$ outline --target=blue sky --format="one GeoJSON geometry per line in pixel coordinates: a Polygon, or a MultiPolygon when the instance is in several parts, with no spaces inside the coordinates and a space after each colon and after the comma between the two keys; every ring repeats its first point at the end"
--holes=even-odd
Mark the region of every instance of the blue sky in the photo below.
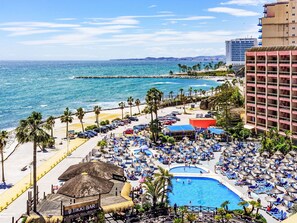
{"type": "Polygon", "coordinates": [[[258,18],[262,16],[263,4],[272,1],[264,0],[24,0],[1,0],[0,15],[0,60],[100,60],[120,58],[133,58],[169,56],[180,57],[189,56],[225,54],[225,40],[233,38],[246,37],[258,37],[258,18]]]}

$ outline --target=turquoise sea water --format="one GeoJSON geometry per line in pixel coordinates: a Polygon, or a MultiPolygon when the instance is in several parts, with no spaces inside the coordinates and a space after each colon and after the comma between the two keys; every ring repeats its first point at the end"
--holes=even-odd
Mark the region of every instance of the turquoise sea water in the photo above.
{"type": "MultiPolygon", "coordinates": [[[[143,100],[148,89],[155,87],[162,90],[167,96],[170,91],[177,93],[180,88],[187,90],[191,85],[195,89],[202,89],[207,90],[218,85],[216,81],[206,80],[176,79],[74,79],[73,76],[112,75],[162,75],[167,74],[171,70],[178,72],[177,60],[173,62],[139,61],[68,61],[53,61],[49,62],[23,61],[0,61],[0,129],[16,127],[20,119],[25,118],[34,110],[42,113],[44,118],[50,115],[60,115],[67,106],[72,110],[82,107],[90,111],[94,105],[100,105],[103,109],[117,107],[120,101],[126,101],[129,96],[143,100]]],[[[194,65],[190,63],[183,62],[188,65],[194,65]]]]}
{"type": "Polygon", "coordinates": [[[175,177],[172,181],[173,186],[172,193],[169,193],[169,202],[172,207],[175,203],[179,206],[188,205],[198,206],[215,207],[219,207],[223,202],[227,200],[230,202],[229,209],[232,210],[241,208],[237,205],[241,200],[239,196],[225,186],[221,184],[216,180],[209,178],[180,177],[175,177]]]}

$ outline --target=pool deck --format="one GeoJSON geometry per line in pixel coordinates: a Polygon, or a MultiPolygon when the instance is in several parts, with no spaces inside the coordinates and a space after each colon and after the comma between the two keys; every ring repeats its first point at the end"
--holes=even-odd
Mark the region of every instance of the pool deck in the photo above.
{"type": "MultiPolygon", "coordinates": [[[[263,194],[259,195],[252,193],[252,198],[249,198],[247,192],[249,187],[245,186],[237,186],[235,185],[235,181],[230,180],[225,176],[219,173],[214,173],[215,166],[219,160],[221,152],[214,152],[215,158],[209,161],[201,161],[199,165],[191,166],[195,167],[195,166],[202,169],[206,171],[207,173],[198,174],[196,173],[171,173],[175,176],[178,176],[183,177],[181,176],[190,177],[206,177],[216,179],[239,196],[241,198],[244,200],[248,201],[255,200],[259,198],[261,199],[261,203],[263,207],[259,212],[265,217],[268,223],[277,223],[281,222],[275,219],[271,216],[267,214],[265,210],[267,205],[270,204],[264,198],[268,195],[263,194]]],[[[168,169],[175,168],[173,167],[186,166],[183,164],[171,164],[170,166],[161,164],[159,161],[155,160],[156,165],[168,169]]],[[[155,150],[150,150],[152,151],[154,155],[159,153],[155,150]]]]}

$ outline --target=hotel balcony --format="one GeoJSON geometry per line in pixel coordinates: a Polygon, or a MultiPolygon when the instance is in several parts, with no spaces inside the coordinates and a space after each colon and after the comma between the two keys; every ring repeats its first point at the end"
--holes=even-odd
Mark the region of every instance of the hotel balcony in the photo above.
{"type": "Polygon", "coordinates": [[[262,35],[259,35],[258,38],[259,39],[261,40],[262,39],[262,35]]]}
{"type": "Polygon", "coordinates": [[[262,42],[258,42],[258,46],[262,46],[262,42]]]}
{"type": "Polygon", "coordinates": [[[262,18],[259,18],[258,26],[262,26],[262,18]]]}
{"type": "Polygon", "coordinates": [[[261,28],[257,31],[260,33],[262,33],[262,28],[261,28]]]}

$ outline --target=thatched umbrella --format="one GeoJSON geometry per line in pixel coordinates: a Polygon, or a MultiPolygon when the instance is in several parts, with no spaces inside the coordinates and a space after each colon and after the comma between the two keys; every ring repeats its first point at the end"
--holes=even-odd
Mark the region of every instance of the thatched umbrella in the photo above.
{"type": "Polygon", "coordinates": [[[273,159],[279,159],[280,158],[279,155],[275,154],[270,158],[273,159]]]}
{"type": "Polygon", "coordinates": [[[289,163],[290,162],[287,158],[283,158],[285,159],[281,160],[282,163],[289,163]]]}
{"type": "Polygon", "coordinates": [[[268,202],[275,202],[277,199],[273,197],[269,196],[268,196],[264,199],[268,202]]]}
{"type": "Polygon", "coordinates": [[[283,196],[283,199],[289,202],[291,202],[297,200],[295,198],[291,196],[286,194],[286,195],[283,196]]]}
{"type": "Polygon", "coordinates": [[[270,191],[269,190],[269,194],[283,194],[283,191],[280,190],[276,187],[274,188],[270,191]]]}
{"type": "Polygon", "coordinates": [[[103,178],[97,177],[92,176],[86,173],[81,173],[83,174],[78,175],[64,183],[64,185],[59,189],[57,193],[65,195],[70,197],[79,198],[85,197],[94,196],[101,194],[106,194],[110,192],[114,184],[114,183],[110,181],[103,178]]]}
{"type": "Polygon", "coordinates": [[[91,162],[81,163],[74,165],[70,166],[58,179],[61,180],[66,181],[84,172],[96,177],[101,177],[107,179],[111,179],[113,178],[113,174],[124,176],[124,170],[121,168],[115,165],[99,161],[95,162],[91,162]]]}
{"type": "Polygon", "coordinates": [[[255,169],[254,168],[253,173],[257,174],[261,174],[262,173],[259,169],[255,169]]]}
{"type": "Polygon", "coordinates": [[[291,186],[287,188],[286,191],[292,193],[297,193],[297,190],[291,186]]]}
{"type": "Polygon", "coordinates": [[[288,155],[287,153],[285,157],[288,159],[294,158],[293,157],[289,152],[288,155]]]}
{"type": "Polygon", "coordinates": [[[295,156],[297,155],[297,152],[295,150],[291,150],[289,153],[290,155],[295,156]]]}
{"type": "Polygon", "coordinates": [[[293,178],[289,178],[285,180],[289,183],[296,183],[296,180],[293,178]]]}
{"type": "Polygon", "coordinates": [[[283,153],[282,152],[278,150],[278,152],[277,150],[274,154],[278,156],[283,156],[283,153]]]}
{"type": "Polygon", "coordinates": [[[260,177],[267,180],[269,180],[273,177],[268,174],[265,174],[260,177]]]}

